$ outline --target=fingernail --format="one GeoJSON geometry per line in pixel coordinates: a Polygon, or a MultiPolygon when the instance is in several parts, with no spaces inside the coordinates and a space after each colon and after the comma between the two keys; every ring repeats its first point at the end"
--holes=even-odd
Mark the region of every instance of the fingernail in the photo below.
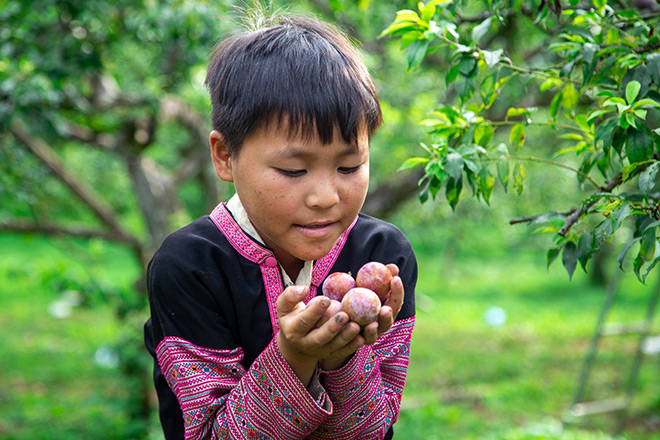
{"type": "Polygon", "coordinates": [[[337,317],[336,315],[335,321],[339,324],[343,324],[344,321],[344,317],[342,315],[338,315],[337,317]]]}
{"type": "Polygon", "coordinates": [[[325,300],[321,300],[320,302],[320,306],[323,308],[327,308],[329,304],[329,302],[325,300]]]}

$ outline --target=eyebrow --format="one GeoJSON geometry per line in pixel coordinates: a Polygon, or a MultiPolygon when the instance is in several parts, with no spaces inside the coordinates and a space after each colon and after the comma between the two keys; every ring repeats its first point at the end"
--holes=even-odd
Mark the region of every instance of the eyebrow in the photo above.
{"type": "MultiPolygon", "coordinates": [[[[282,154],[282,158],[306,158],[314,154],[298,148],[290,144],[286,144],[288,145],[283,149],[282,154]]],[[[359,150],[357,144],[349,144],[340,154],[340,156],[344,156],[358,153],[359,150]]]]}

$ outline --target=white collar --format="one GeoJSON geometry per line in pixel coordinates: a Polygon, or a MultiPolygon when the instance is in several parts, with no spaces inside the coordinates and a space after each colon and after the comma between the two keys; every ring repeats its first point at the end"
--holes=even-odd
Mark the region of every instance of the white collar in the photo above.
{"type": "MultiPolygon", "coordinates": [[[[240,227],[249,235],[263,245],[266,245],[254,227],[237,194],[234,194],[227,203],[226,207],[227,207],[240,227]]],[[[304,262],[304,266],[299,273],[295,283],[297,285],[303,285],[308,286],[311,284],[313,261],[309,260],[304,262]]],[[[281,265],[280,266],[284,284],[285,287],[291,284],[294,284],[289,276],[281,265]]]]}

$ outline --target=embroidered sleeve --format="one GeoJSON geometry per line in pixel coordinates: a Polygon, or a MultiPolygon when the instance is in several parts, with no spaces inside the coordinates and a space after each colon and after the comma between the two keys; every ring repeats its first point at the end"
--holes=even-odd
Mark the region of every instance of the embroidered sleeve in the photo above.
{"type": "Polygon", "coordinates": [[[332,371],[323,371],[322,381],[333,404],[333,413],[310,438],[315,439],[328,439],[332,438],[353,439],[382,439],[390,427],[397,419],[409,361],[411,335],[414,324],[414,316],[396,322],[390,330],[382,335],[373,346],[363,346],[343,368],[332,371]]]}
{"type": "Polygon", "coordinates": [[[313,399],[282,356],[273,341],[252,364],[247,372],[242,366],[243,352],[240,348],[233,350],[222,350],[199,347],[177,337],[166,337],[157,347],[157,357],[165,378],[177,397],[182,410],[184,419],[185,439],[270,439],[275,440],[307,437],[332,413],[330,400],[320,404],[313,399]]]}

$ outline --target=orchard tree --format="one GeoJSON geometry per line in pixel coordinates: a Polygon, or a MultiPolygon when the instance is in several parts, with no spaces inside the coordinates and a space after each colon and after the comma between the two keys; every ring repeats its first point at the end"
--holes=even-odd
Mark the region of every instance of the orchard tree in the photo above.
{"type": "Polygon", "coordinates": [[[553,236],[554,243],[547,255],[548,266],[559,257],[571,278],[578,263],[586,270],[587,263],[621,229],[632,230],[617,259],[622,269],[626,259],[631,258],[634,272],[642,283],[660,260],[660,211],[657,178],[660,167],[660,92],[660,6],[652,2],[619,0],[609,3],[605,0],[584,1],[517,1],[485,0],[479,7],[472,2],[434,0],[411,9],[399,10],[390,26],[381,33],[399,40],[405,52],[410,72],[425,67],[433,69],[446,80],[447,91],[434,110],[422,122],[430,141],[420,144],[424,154],[407,159],[401,169],[422,168],[419,197],[422,203],[442,193],[453,210],[466,192],[490,205],[496,184],[506,191],[522,194],[528,163],[535,162],[570,171],[575,177],[575,192],[582,201],[577,205],[512,221],[529,223],[553,236]]]}

